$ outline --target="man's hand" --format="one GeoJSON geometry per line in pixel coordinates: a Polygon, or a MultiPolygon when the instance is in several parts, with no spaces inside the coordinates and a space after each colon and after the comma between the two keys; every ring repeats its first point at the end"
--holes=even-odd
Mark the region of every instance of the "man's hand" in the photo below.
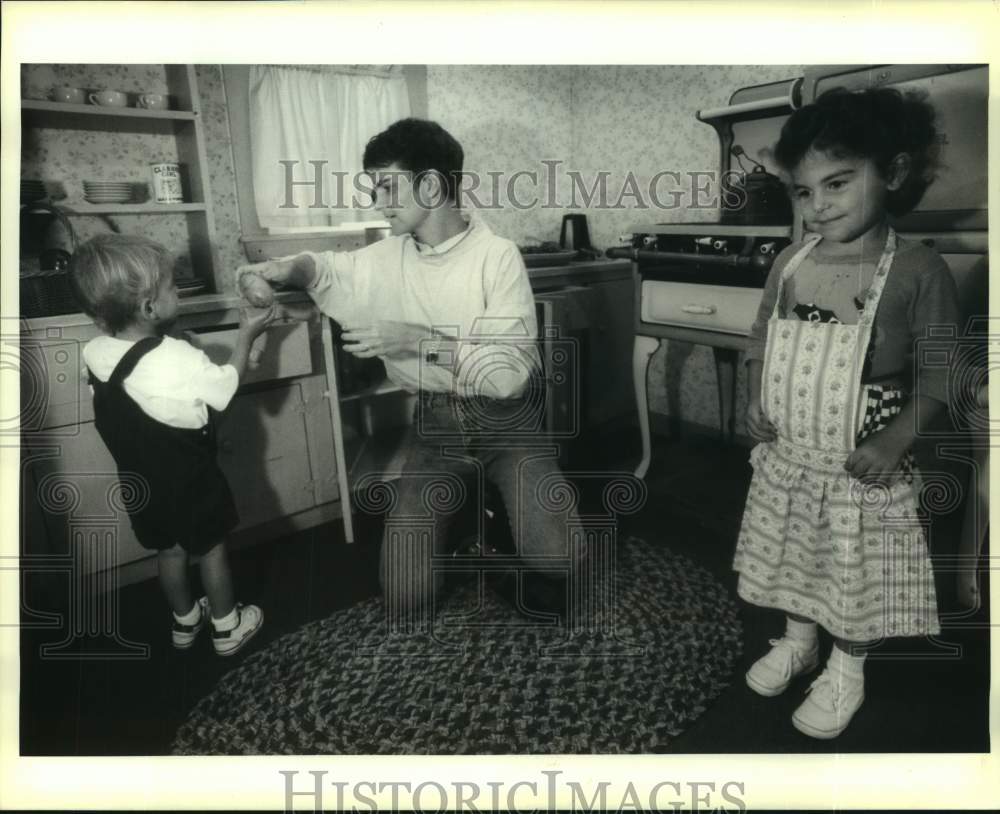
{"type": "Polygon", "coordinates": [[[776,430],[767,417],[759,400],[751,400],[747,413],[746,422],[748,431],[751,437],[756,440],[762,442],[771,442],[775,440],[777,436],[776,430]]]}
{"type": "Polygon", "coordinates": [[[420,340],[430,338],[431,333],[425,326],[385,320],[366,326],[345,326],[343,335],[344,349],[359,358],[371,358],[379,356],[394,357],[416,356],[420,351],[420,340]]]}
{"type": "Polygon", "coordinates": [[[854,478],[887,482],[898,470],[903,457],[909,446],[907,439],[898,437],[888,431],[889,427],[868,437],[850,455],[843,466],[854,478]]]}
{"type": "Polygon", "coordinates": [[[302,289],[307,288],[315,281],[316,269],[313,258],[307,254],[301,254],[293,257],[280,260],[272,260],[240,266],[237,270],[236,277],[239,286],[240,282],[245,274],[256,274],[272,285],[287,285],[302,289]]]}

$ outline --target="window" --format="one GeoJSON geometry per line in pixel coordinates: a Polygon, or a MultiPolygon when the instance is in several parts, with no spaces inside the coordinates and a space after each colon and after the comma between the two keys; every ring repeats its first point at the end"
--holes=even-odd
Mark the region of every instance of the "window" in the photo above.
{"type": "Polygon", "coordinates": [[[362,231],[367,226],[384,224],[365,205],[366,195],[357,195],[362,208],[351,208],[354,192],[354,174],[361,171],[361,156],[366,140],[391,122],[408,115],[427,116],[425,66],[380,67],[336,66],[226,66],[223,70],[229,116],[242,236],[280,233],[362,231]]]}

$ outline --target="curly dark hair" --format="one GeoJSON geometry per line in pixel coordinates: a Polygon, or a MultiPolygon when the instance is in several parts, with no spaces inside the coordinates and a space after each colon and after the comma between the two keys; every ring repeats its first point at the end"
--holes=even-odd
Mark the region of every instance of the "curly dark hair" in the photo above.
{"type": "Polygon", "coordinates": [[[809,150],[813,149],[838,156],[871,159],[880,173],[886,178],[895,155],[906,153],[910,160],[909,172],[900,189],[888,193],[886,207],[891,215],[903,215],[915,208],[934,179],[938,164],[939,142],[935,110],[926,100],[926,95],[911,91],[905,94],[893,88],[877,88],[851,92],[844,88],[834,88],[824,93],[813,103],[796,110],[783,125],[774,153],[775,160],[786,171],[794,170],[809,150]]]}
{"type": "Polygon", "coordinates": [[[464,152],[458,141],[436,122],[415,118],[406,118],[396,122],[368,141],[363,156],[363,165],[366,170],[383,169],[395,163],[405,170],[413,173],[415,182],[426,172],[435,172],[440,175],[448,199],[456,201],[461,180],[464,158],[464,152]]]}

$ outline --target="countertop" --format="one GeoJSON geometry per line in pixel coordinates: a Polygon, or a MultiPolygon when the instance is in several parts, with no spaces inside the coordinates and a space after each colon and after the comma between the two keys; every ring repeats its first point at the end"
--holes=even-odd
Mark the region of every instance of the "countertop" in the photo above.
{"type": "MultiPolygon", "coordinates": [[[[565,263],[557,266],[527,269],[533,287],[554,285],[563,280],[576,282],[610,275],[614,278],[627,276],[632,268],[629,260],[596,260],[565,263]]],[[[237,310],[242,299],[233,293],[198,294],[180,298],[179,316],[183,317],[217,311],[237,310]]],[[[34,332],[54,328],[82,327],[92,325],[91,319],[82,313],[21,319],[21,332],[34,332]]],[[[277,293],[277,301],[283,303],[310,302],[308,296],[298,290],[277,293]]]]}

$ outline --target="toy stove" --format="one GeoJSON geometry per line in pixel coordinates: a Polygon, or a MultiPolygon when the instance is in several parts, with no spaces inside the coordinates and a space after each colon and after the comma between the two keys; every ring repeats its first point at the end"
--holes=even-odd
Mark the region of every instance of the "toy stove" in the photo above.
{"type": "MultiPolygon", "coordinates": [[[[747,335],[757,313],[764,286],[775,256],[792,241],[792,226],[738,226],[718,224],[674,224],[657,226],[633,233],[631,246],[610,250],[608,255],[632,259],[638,275],[638,306],[636,314],[636,332],[650,335],[662,335],[657,326],[685,327],[702,332],[719,333],[734,337],[726,346],[743,345],[734,338],[747,335]]],[[[698,341],[704,342],[707,337],[699,336],[698,341]]]]}

